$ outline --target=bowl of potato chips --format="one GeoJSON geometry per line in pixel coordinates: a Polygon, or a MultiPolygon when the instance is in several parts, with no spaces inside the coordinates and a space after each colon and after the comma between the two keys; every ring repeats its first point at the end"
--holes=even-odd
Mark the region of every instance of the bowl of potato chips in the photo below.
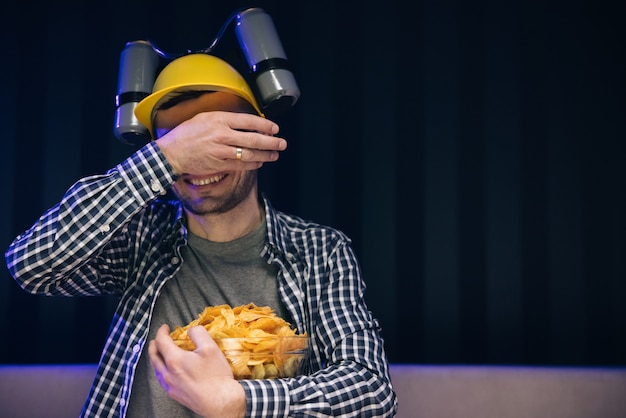
{"type": "Polygon", "coordinates": [[[209,306],[194,320],[184,326],[178,326],[169,334],[179,347],[186,350],[195,350],[195,345],[186,332],[193,326],[203,326],[215,341],[228,361],[236,379],[269,379],[293,377],[301,373],[308,354],[309,338],[306,333],[300,334],[286,321],[275,313],[270,307],[259,307],[251,303],[232,308],[228,305],[209,306]]]}

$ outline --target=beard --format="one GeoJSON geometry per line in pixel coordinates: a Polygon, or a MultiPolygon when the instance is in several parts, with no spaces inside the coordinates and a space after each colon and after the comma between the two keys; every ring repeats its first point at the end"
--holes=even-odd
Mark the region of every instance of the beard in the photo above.
{"type": "Polygon", "coordinates": [[[189,196],[184,194],[176,187],[171,188],[175,195],[187,211],[198,216],[214,214],[220,214],[225,213],[231,210],[247,199],[256,184],[257,178],[257,170],[245,171],[241,178],[241,181],[235,185],[232,192],[220,198],[205,198],[193,199],[189,196]]]}

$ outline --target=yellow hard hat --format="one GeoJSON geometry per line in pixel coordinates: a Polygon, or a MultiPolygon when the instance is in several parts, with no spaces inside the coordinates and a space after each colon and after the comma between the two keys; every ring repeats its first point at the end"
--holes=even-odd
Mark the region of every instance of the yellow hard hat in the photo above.
{"type": "Polygon", "coordinates": [[[164,67],[156,79],[151,94],[138,103],[134,111],[137,120],[146,127],[154,139],[152,122],[153,112],[158,103],[171,92],[178,91],[202,90],[213,91],[219,91],[232,93],[242,98],[252,105],[259,115],[264,116],[249,86],[239,72],[226,62],[218,57],[202,53],[194,53],[177,58],[164,67]]]}

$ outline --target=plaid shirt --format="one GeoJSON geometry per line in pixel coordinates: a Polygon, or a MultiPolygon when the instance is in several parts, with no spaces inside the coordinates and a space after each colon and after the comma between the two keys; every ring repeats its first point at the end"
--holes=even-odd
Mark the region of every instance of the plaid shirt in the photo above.
{"type": "MultiPolygon", "coordinates": [[[[87,177],[74,184],[59,203],[50,209],[25,233],[17,237],[6,252],[7,266],[22,288],[33,294],[72,296],[116,294],[120,299],[104,348],[96,376],[81,415],[87,417],[125,417],[136,365],[148,334],[149,323],[156,299],[165,282],[175,274],[183,262],[179,248],[186,243],[186,229],[181,206],[177,201],[169,201],[162,197],[176,178],[156,143],[149,143],[104,175],[87,177]]],[[[397,400],[392,388],[379,325],[368,310],[364,300],[365,285],[349,239],[339,231],[308,222],[274,210],[265,198],[268,240],[261,254],[266,261],[279,266],[278,283],[280,296],[296,327],[311,336],[311,354],[306,375],[288,379],[240,381],[246,393],[247,416],[257,417],[314,416],[393,416],[397,408],[397,400]]]]}

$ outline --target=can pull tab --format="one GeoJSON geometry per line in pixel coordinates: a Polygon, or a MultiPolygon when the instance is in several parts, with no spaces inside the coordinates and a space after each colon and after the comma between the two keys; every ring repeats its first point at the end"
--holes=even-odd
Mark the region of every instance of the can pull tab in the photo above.
{"type": "Polygon", "coordinates": [[[294,76],[289,67],[286,55],[271,18],[262,8],[249,8],[237,14],[236,20],[235,31],[241,49],[245,57],[255,83],[258,95],[261,100],[264,113],[270,116],[282,113],[294,105],[300,96],[300,92],[294,76]]]}

